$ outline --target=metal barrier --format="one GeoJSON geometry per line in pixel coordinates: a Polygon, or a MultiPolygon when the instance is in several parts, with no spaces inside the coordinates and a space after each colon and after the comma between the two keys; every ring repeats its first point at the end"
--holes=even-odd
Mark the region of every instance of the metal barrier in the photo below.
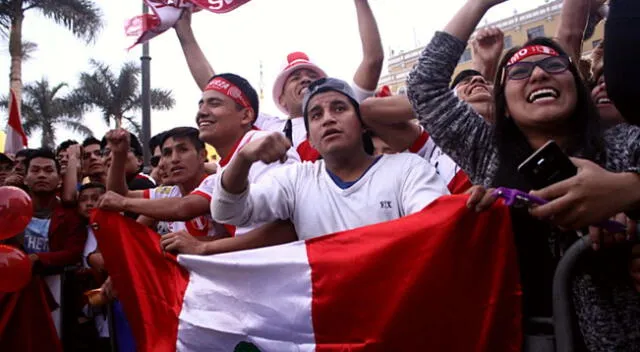
{"type": "Polygon", "coordinates": [[[553,286],[553,320],[557,352],[571,352],[575,351],[576,332],[573,330],[576,325],[574,320],[572,300],[572,280],[576,265],[581,257],[585,254],[591,251],[591,246],[592,242],[589,236],[583,236],[570,246],[560,261],[555,272],[553,286]]]}

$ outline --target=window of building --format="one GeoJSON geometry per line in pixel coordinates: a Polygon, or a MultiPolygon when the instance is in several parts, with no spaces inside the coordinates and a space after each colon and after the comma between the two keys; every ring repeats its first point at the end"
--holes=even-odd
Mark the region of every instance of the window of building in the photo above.
{"type": "Polygon", "coordinates": [[[471,61],[472,59],[471,49],[469,48],[467,48],[462,55],[460,59],[459,63],[463,63],[471,61]]]}
{"type": "Polygon", "coordinates": [[[529,40],[540,37],[544,37],[545,35],[544,26],[542,25],[528,29],[527,32],[528,40],[529,40]]]}
{"type": "Polygon", "coordinates": [[[504,50],[507,50],[513,47],[512,40],[512,39],[511,35],[509,35],[504,37],[504,50]]]}
{"type": "Polygon", "coordinates": [[[599,46],[602,40],[600,39],[596,40],[595,39],[592,43],[592,48],[594,48],[594,49],[598,47],[598,44],[599,46]]]}

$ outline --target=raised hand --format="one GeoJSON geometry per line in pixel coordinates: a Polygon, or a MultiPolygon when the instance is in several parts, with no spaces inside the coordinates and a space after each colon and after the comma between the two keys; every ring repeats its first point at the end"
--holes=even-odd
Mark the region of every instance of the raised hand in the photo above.
{"type": "Polygon", "coordinates": [[[244,146],[240,151],[239,154],[244,160],[250,163],[261,161],[267,164],[277,161],[286,162],[286,154],[291,145],[290,141],[282,134],[275,132],[262,138],[252,141],[244,146]]]}
{"type": "Polygon", "coordinates": [[[472,41],[472,45],[474,58],[477,57],[487,64],[495,62],[496,64],[502,53],[504,45],[504,33],[498,28],[493,27],[491,28],[485,28],[478,31],[475,37],[472,41]]]}
{"type": "Polygon", "coordinates": [[[124,154],[128,153],[130,146],[130,137],[129,132],[123,129],[116,129],[108,132],[105,136],[107,143],[107,148],[115,154],[124,154]]]}

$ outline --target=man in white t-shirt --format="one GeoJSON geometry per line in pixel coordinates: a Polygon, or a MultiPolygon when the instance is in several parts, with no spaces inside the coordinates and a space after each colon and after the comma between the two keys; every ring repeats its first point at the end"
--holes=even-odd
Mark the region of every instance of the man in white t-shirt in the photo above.
{"type": "MultiPolygon", "coordinates": [[[[319,78],[326,77],[326,72],[312,62],[306,54],[301,52],[293,52],[288,55],[281,71],[274,83],[272,92],[274,102],[286,118],[281,118],[264,114],[257,115],[255,126],[263,130],[283,132],[291,142],[293,146],[303,160],[315,161],[319,154],[309,145],[302,115],[302,103],[305,90],[309,84],[319,78]]],[[[354,75],[352,85],[357,101],[373,95],[383,67],[384,55],[380,36],[375,18],[367,0],[354,0],[362,46],[363,57],[354,75]]],[[[203,90],[214,71],[199,46],[191,29],[191,9],[185,9],[180,20],[176,23],[175,28],[192,75],[199,87],[203,90]]]]}
{"type": "MultiPolygon", "coordinates": [[[[162,186],[141,191],[126,191],[126,199],[116,192],[123,193],[121,188],[112,188],[118,183],[123,186],[122,175],[118,176],[117,169],[110,172],[108,178],[110,189],[115,192],[110,192],[103,197],[102,205],[109,204],[111,210],[133,212],[141,215],[137,220],[152,228],[160,225],[158,233],[162,235],[173,232],[184,230],[194,237],[226,237],[232,234],[222,226],[213,222],[209,214],[203,214],[179,221],[156,216],[156,200],[180,198],[193,192],[207,177],[204,166],[206,159],[205,144],[199,138],[199,130],[191,127],[177,127],[164,133],[160,142],[161,153],[171,186],[162,186]]],[[[112,131],[107,134],[107,140],[112,149],[116,150],[121,145],[126,145],[126,138],[127,134],[122,131],[112,131]]],[[[119,158],[114,158],[112,165],[118,167],[119,158]]]]}
{"type": "Polygon", "coordinates": [[[288,140],[279,134],[272,134],[260,140],[247,144],[217,179],[211,203],[212,218],[219,222],[243,227],[258,222],[290,219],[300,240],[395,219],[420,211],[438,197],[449,193],[444,182],[437,174],[434,167],[420,157],[406,153],[373,157],[365,148],[366,135],[358,110],[358,105],[355,94],[346,82],[330,78],[324,78],[312,83],[304,99],[304,119],[312,146],[321,153],[322,159],[316,162],[291,165],[278,169],[258,184],[252,184],[248,179],[248,171],[255,162],[276,163],[282,159],[289,145],[288,140]]]}
{"type": "MultiPolygon", "coordinates": [[[[221,168],[225,167],[247,143],[264,137],[270,133],[252,129],[252,125],[259,110],[259,103],[257,93],[249,83],[242,77],[232,74],[222,74],[214,76],[205,89],[202,95],[196,120],[198,126],[200,140],[210,144],[215,148],[222,159],[219,164],[221,168]]],[[[196,188],[189,192],[183,192],[182,198],[170,198],[145,200],[119,197],[110,193],[104,196],[99,207],[110,210],[121,210],[140,211],[152,218],[167,221],[183,221],[203,216],[210,216],[210,200],[217,175],[212,175],[201,181],[196,188]]],[[[259,182],[262,177],[273,169],[280,168],[280,164],[255,163],[251,168],[249,174],[252,182],[259,182]]],[[[227,227],[227,232],[232,235],[245,233],[257,226],[237,228],[227,227]]],[[[291,149],[287,151],[287,159],[284,164],[299,162],[299,158],[295,150],[291,149]]]]}

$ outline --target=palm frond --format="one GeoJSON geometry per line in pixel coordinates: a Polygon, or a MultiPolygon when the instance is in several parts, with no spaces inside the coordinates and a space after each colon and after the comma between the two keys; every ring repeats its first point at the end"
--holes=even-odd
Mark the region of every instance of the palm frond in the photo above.
{"type": "Polygon", "coordinates": [[[157,110],[168,110],[173,108],[175,104],[175,100],[172,95],[172,91],[167,89],[154,88],[150,90],[151,108],[157,110]]]}
{"type": "Polygon", "coordinates": [[[62,25],[71,31],[77,37],[85,40],[90,43],[95,40],[103,25],[103,16],[102,12],[94,1],[88,0],[40,0],[34,3],[34,7],[39,9],[45,17],[50,18],[57,23],[62,25]]]}
{"type": "Polygon", "coordinates": [[[90,129],[85,125],[81,122],[69,119],[64,119],[59,121],[59,123],[75,132],[79,133],[80,134],[84,137],[94,136],[93,135],[93,133],[91,129],[90,129]]]}

